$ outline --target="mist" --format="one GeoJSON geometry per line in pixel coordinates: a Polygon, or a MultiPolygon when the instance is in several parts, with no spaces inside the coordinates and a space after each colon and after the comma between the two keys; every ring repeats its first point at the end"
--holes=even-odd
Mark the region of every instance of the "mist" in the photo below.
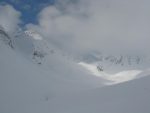
{"type": "Polygon", "coordinates": [[[149,43],[150,39],[149,37],[150,35],[149,28],[150,30],[150,21],[149,23],[150,16],[149,9],[150,9],[148,4],[150,3],[148,0],[125,0],[127,1],[121,0],[79,0],[75,2],[71,0],[58,0],[56,4],[52,6],[49,6],[43,9],[38,15],[38,25],[30,24],[26,27],[31,28],[36,30],[45,36],[48,41],[52,42],[58,47],[65,51],[69,52],[73,54],[85,54],[93,51],[111,53],[119,53],[146,54],[150,52],[146,49],[150,47],[149,43]]]}

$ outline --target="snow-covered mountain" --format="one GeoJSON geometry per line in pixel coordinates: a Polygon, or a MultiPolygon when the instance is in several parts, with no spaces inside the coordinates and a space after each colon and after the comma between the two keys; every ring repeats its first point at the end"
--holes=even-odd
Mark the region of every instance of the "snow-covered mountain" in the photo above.
{"type": "Polygon", "coordinates": [[[87,63],[90,64],[98,65],[96,66],[100,69],[101,67],[104,72],[105,70],[109,72],[113,72],[112,73],[119,70],[123,70],[130,69],[128,70],[135,69],[145,69],[149,68],[150,64],[150,57],[146,55],[139,55],[123,54],[118,54],[120,55],[113,53],[115,54],[108,54],[98,53],[100,54],[92,53],[94,54],[89,54],[83,57],[82,60],[82,61],[87,63]]]}
{"type": "Polygon", "coordinates": [[[135,79],[140,76],[139,75],[139,74],[149,69],[150,65],[150,57],[146,55],[130,55],[125,54],[121,55],[115,54],[109,54],[95,53],[91,53],[93,54],[84,55],[86,56],[82,57],[78,64],[82,66],[86,69],[91,73],[96,76],[103,78],[107,80],[112,81],[112,83],[108,83],[108,85],[124,82],[135,79]]]}
{"type": "Polygon", "coordinates": [[[150,92],[149,87],[150,75],[148,58],[143,57],[139,56],[134,57],[124,56],[120,56],[96,55],[93,54],[93,56],[88,55],[88,58],[73,60],[68,56],[63,54],[63,52],[46,40],[43,36],[36,32],[32,30],[19,30],[11,37],[1,26],[0,31],[0,112],[5,113],[64,113],[101,113],[99,112],[108,113],[142,113],[140,112],[149,113],[150,111],[149,106],[150,102],[149,98],[150,92]],[[113,86],[107,86],[108,84],[113,86]]]}

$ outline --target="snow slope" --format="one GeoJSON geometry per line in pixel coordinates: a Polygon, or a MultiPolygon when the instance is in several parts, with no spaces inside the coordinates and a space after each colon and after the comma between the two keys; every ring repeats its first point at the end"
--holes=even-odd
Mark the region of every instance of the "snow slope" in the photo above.
{"type": "Polygon", "coordinates": [[[78,64],[82,66],[90,72],[88,73],[90,73],[95,76],[102,78],[106,80],[107,80],[109,81],[104,84],[109,85],[111,85],[120,83],[128,81],[135,79],[140,76],[141,78],[142,76],[138,75],[144,71],[142,70],[131,70],[119,71],[114,74],[115,73],[111,74],[110,72],[110,74],[104,71],[99,71],[97,68],[97,66],[91,64],[83,63],[85,62],[81,62],[78,64]]]}
{"type": "Polygon", "coordinates": [[[99,53],[93,52],[93,53],[85,55],[78,63],[80,66],[84,67],[87,71],[93,75],[104,79],[110,81],[105,84],[107,85],[111,85],[120,83],[135,79],[143,76],[139,75],[139,74],[144,72],[147,70],[149,70],[150,64],[150,59],[149,55],[145,55],[125,54],[117,54],[119,53],[109,54],[99,53]]]}
{"type": "Polygon", "coordinates": [[[81,93],[77,95],[66,98],[59,101],[58,104],[54,105],[52,108],[52,110],[54,106],[55,108],[53,113],[149,113],[150,111],[150,106],[149,108],[150,102],[150,97],[149,99],[150,93],[150,86],[149,88],[150,82],[150,76],[148,76],[146,77],[128,82],[111,86],[109,86],[101,88],[94,89],[87,92],[81,93]],[[61,106],[58,110],[56,106],[61,106]],[[62,103],[65,101],[65,104],[62,103]]]}
{"type": "MultiPolygon", "coordinates": [[[[15,113],[29,113],[33,111],[32,113],[37,113],[36,109],[32,109],[31,107],[33,106],[37,106],[37,104],[40,104],[49,100],[50,99],[58,97],[69,93],[71,94],[75,92],[78,92],[90,89],[96,87],[101,86],[101,79],[97,79],[97,77],[93,77],[80,69],[81,68],[76,68],[76,63],[66,62],[67,60],[61,56],[56,56],[59,54],[57,54],[52,57],[47,57],[48,62],[53,61],[50,65],[45,64],[41,65],[39,65],[36,63],[32,62],[32,58],[28,57],[27,58],[28,54],[32,53],[32,47],[30,52],[27,50],[31,47],[29,46],[31,42],[27,40],[23,40],[23,42],[27,44],[25,44],[20,48],[19,43],[23,43],[22,42],[21,40],[16,43],[15,43],[16,39],[13,39],[12,36],[10,40],[13,40],[15,45],[14,44],[14,48],[10,48],[12,47],[7,43],[4,43],[4,41],[0,39],[0,95],[0,112],[5,113],[10,113],[8,112],[15,113]],[[60,71],[63,66],[63,72],[60,71]],[[23,52],[26,51],[24,54],[20,52],[23,52]],[[16,49],[18,47],[20,50],[16,49]]],[[[8,37],[3,36],[5,37],[0,37],[3,39],[8,37]]]]}
{"type": "MultiPolygon", "coordinates": [[[[150,75],[150,71],[149,70],[141,72],[138,77],[139,78],[132,81],[126,82],[121,84],[123,79],[118,79],[119,74],[112,76],[112,78],[108,75],[104,77],[100,76],[98,72],[98,76],[94,76],[96,71],[88,65],[83,66],[78,64],[62,54],[61,52],[54,47],[48,43],[39,35],[38,38],[32,38],[32,36],[37,36],[33,34],[27,35],[21,31],[16,35],[11,37],[6,35],[7,33],[3,30],[0,34],[0,113],[102,113],[149,113],[150,111],[149,104],[150,106],[150,98],[149,100],[150,90],[149,86],[150,77],[146,75],[150,75]],[[107,83],[121,83],[114,85],[110,86],[104,85],[107,83]],[[43,55],[44,52],[44,57],[41,57],[41,53],[43,55]],[[35,51],[39,51],[35,55],[35,51]]],[[[124,77],[129,74],[131,77],[131,74],[124,72],[124,77]]],[[[128,81],[135,76],[129,78],[124,80],[128,81]]]]}

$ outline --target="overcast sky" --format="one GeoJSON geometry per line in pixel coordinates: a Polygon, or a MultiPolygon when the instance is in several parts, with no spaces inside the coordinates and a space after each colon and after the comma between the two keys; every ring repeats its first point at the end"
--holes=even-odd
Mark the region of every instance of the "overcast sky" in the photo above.
{"type": "MultiPolygon", "coordinates": [[[[0,5],[0,24],[6,24],[2,26],[4,26],[11,31],[17,27],[18,27],[20,23],[26,23],[23,25],[29,29],[33,29],[38,32],[42,34],[47,40],[54,44],[58,47],[65,51],[70,52],[73,54],[84,54],[88,53],[92,51],[105,52],[112,53],[116,52],[121,53],[133,53],[137,54],[142,53],[149,53],[150,43],[149,45],[150,39],[150,13],[149,0],[75,0],[59,0],[51,2],[52,1],[48,0],[43,2],[39,1],[37,5],[35,3],[34,6],[37,7],[41,6],[35,13],[34,11],[34,16],[30,22],[30,18],[33,16],[29,12],[27,16],[23,16],[29,11],[32,11],[32,5],[34,2],[28,4],[28,8],[26,5],[26,10],[20,10],[8,1],[9,5],[5,5],[8,3],[6,2],[0,5]],[[22,17],[27,18],[22,20],[22,17]]],[[[27,3],[22,1],[21,5],[24,7],[27,3]]]]}

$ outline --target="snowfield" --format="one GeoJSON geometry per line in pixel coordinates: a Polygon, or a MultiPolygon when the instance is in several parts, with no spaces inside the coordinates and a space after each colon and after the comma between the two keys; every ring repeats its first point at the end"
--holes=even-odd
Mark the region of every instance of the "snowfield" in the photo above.
{"type": "Polygon", "coordinates": [[[91,75],[97,76],[101,78],[105,79],[109,81],[109,82],[105,84],[107,85],[111,85],[120,83],[132,80],[137,78],[140,73],[142,73],[142,71],[140,70],[128,70],[119,72],[115,74],[109,74],[103,71],[102,72],[98,71],[97,67],[94,65],[87,64],[82,62],[81,62],[78,64],[84,67],[91,73],[93,74],[91,75]]]}
{"type": "Polygon", "coordinates": [[[3,34],[0,35],[0,113],[150,113],[150,76],[150,72],[148,69],[144,70],[130,70],[120,71],[116,73],[108,73],[104,71],[98,71],[96,65],[90,64],[83,62],[78,63],[67,56],[62,54],[58,49],[51,45],[46,43],[43,40],[41,36],[31,32],[27,32],[16,35],[19,37],[11,37],[11,39],[3,40],[7,37],[3,34]],[[11,40],[14,48],[9,45],[9,40],[11,40]],[[30,38],[34,36],[39,36],[36,38],[30,38]],[[29,35],[25,34],[29,33],[29,35]]]}

